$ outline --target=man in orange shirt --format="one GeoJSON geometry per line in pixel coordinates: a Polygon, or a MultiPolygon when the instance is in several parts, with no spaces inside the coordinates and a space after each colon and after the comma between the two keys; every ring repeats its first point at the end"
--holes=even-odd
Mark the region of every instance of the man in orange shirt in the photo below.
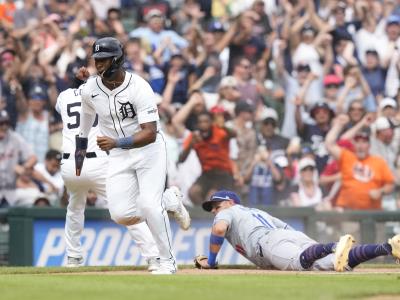
{"type": "Polygon", "coordinates": [[[391,193],[394,187],[394,178],[387,164],[384,159],[378,156],[370,155],[369,151],[370,149],[369,133],[365,130],[358,131],[353,138],[354,152],[339,147],[336,143],[337,137],[344,127],[348,122],[348,117],[344,114],[335,119],[334,123],[326,138],[325,144],[327,149],[334,158],[338,160],[340,170],[342,178],[342,184],[336,204],[340,207],[347,209],[358,209],[362,210],[375,209],[382,209],[381,204],[383,195],[391,193]]]}
{"type": "Polygon", "coordinates": [[[184,162],[193,148],[195,150],[202,167],[202,174],[191,187],[189,190],[189,197],[194,204],[202,204],[209,194],[214,192],[219,189],[233,189],[234,182],[232,166],[232,162],[229,155],[229,139],[236,136],[236,132],[225,127],[221,127],[212,124],[212,118],[211,114],[207,112],[202,112],[197,119],[197,130],[193,131],[185,140],[183,146],[183,150],[179,157],[179,162],[184,162]]]}

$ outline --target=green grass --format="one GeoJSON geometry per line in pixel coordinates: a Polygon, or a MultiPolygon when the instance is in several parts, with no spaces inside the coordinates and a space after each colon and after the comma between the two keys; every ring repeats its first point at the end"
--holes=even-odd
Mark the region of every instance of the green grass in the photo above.
{"type": "MultiPolygon", "coordinates": [[[[108,275],[106,271],[102,274],[59,274],[63,272],[77,272],[76,269],[54,268],[0,268],[0,300],[19,299],[62,300],[74,300],[83,299],[88,300],[141,299],[172,299],[176,300],[183,299],[187,300],[208,299],[226,300],[261,299],[293,299],[297,300],[308,299],[314,300],[345,299],[363,299],[376,295],[389,295],[395,299],[400,299],[400,274],[358,274],[354,273],[334,274],[311,274],[303,273],[264,275],[206,275],[162,276],[140,275],[108,275]]],[[[79,272],[115,270],[122,271],[132,269],[129,267],[88,267],[79,269],[79,272]]]]}

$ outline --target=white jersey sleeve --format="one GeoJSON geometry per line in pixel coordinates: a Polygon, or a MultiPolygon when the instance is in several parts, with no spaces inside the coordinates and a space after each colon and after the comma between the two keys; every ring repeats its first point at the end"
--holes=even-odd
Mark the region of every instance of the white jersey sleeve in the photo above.
{"type": "Polygon", "coordinates": [[[96,116],[96,111],[94,106],[91,100],[90,92],[91,92],[88,87],[88,85],[83,85],[82,88],[81,95],[82,101],[81,118],[79,136],[84,137],[88,137],[91,128],[93,123],[94,123],[96,116]]]}
{"type": "Polygon", "coordinates": [[[158,121],[159,119],[158,111],[156,103],[156,97],[153,91],[148,82],[139,76],[134,75],[136,90],[135,97],[136,111],[138,119],[138,123],[140,124],[158,121]]]}
{"type": "MultiPolygon", "coordinates": [[[[75,136],[79,134],[80,127],[81,121],[81,113],[82,97],[81,99],[82,89],[80,88],[76,89],[68,89],[60,93],[57,99],[56,109],[61,116],[63,123],[63,128],[62,132],[63,138],[63,144],[62,148],[64,153],[74,153],[75,149],[75,136]]],[[[101,151],[96,144],[96,138],[100,133],[97,125],[98,121],[96,117],[89,135],[88,152],[95,152],[99,153],[101,151]]]]}

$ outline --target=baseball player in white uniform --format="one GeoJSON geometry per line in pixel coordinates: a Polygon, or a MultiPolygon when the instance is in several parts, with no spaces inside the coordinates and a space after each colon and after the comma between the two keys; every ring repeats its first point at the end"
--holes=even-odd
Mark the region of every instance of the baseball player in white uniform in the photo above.
{"type": "Polygon", "coordinates": [[[117,223],[128,226],[142,222],[146,222],[156,242],[159,251],[160,267],[152,274],[174,274],[177,270],[176,262],[171,245],[171,231],[168,216],[162,201],[166,178],[167,156],[164,138],[160,130],[159,117],[154,93],[148,83],[138,75],[127,72],[122,68],[124,57],[122,44],[115,38],[108,37],[97,40],[93,45],[93,56],[99,76],[89,78],[83,89],[82,96],[82,110],[79,136],[76,140],[75,162],[77,176],[85,168],[83,161],[87,152],[87,138],[97,113],[101,133],[105,136],[97,137],[97,145],[104,151],[109,151],[109,163],[106,182],[107,197],[111,218],[117,223]]]}
{"type": "MultiPolygon", "coordinates": [[[[106,176],[108,164],[108,156],[106,152],[100,150],[96,143],[96,137],[100,135],[97,117],[90,132],[88,142],[88,149],[86,155],[87,160],[80,177],[75,176],[75,166],[72,154],[75,149],[75,136],[79,133],[79,129],[81,110],[81,101],[82,87],[75,89],[68,89],[62,92],[58,97],[55,109],[61,114],[63,122],[63,159],[61,168],[64,181],[70,195],[66,218],[65,231],[67,259],[67,267],[74,267],[82,265],[83,261],[83,256],[80,239],[84,225],[84,213],[87,194],[90,189],[97,194],[98,201],[106,202],[106,176]]],[[[146,223],[141,223],[127,226],[130,235],[139,248],[142,255],[146,260],[149,266],[149,272],[158,269],[158,260],[159,254],[158,249],[151,233],[146,223]]],[[[190,218],[182,203],[182,197],[179,190],[175,187],[171,187],[164,192],[163,201],[168,210],[175,216],[182,229],[187,230],[190,225],[190,218]]]]}
{"type": "Polygon", "coordinates": [[[341,237],[338,243],[320,244],[310,238],[303,233],[295,230],[287,224],[263,211],[242,206],[238,195],[230,191],[222,190],[213,194],[210,199],[202,204],[204,210],[212,212],[215,216],[210,239],[210,251],[207,259],[203,256],[196,257],[195,261],[197,268],[216,268],[216,257],[225,239],[241,254],[260,268],[271,269],[304,271],[305,270],[317,270],[338,271],[351,270],[359,264],[379,256],[392,255],[395,259],[400,259],[400,234],[393,237],[387,243],[358,245],[353,248],[354,238],[348,234],[341,237]]]}

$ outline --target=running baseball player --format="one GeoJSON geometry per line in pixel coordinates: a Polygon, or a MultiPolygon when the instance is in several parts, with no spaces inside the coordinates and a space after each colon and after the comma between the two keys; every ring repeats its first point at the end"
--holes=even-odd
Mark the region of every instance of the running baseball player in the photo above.
{"type": "Polygon", "coordinates": [[[88,136],[97,114],[100,130],[103,136],[97,136],[97,145],[104,151],[109,151],[109,162],[106,183],[107,199],[111,217],[116,223],[128,226],[146,221],[158,247],[160,259],[160,267],[152,274],[174,274],[177,270],[176,261],[171,246],[171,231],[168,216],[162,202],[162,197],[166,179],[166,167],[167,157],[165,141],[160,129],[159,118],[155,95],[150,86],[144,79],[137,75],[126,71],[122,67],[124,60],[123,46],[116,38],[106,37],[97,40],[93,45],[93,57],[95,61],[95,66],[99,75],[89,78],[82,91],[82,109],[79,135],[76,140],[75,162],[77,175],[81,175],[84,160],[86,156],[88,143],[88,136]]]}
{"type": "Polygon", "coordinates": [[[240,202],[238,195],[230,191],[222,190],[213,194],[210,199],[202,204],[203,209],[214,214],[215,217],[210,238],[209,257],[199,256],[195,258],[195,267],[208,269],[217,267],[216,257],[225,239],[241,254],[260,268],[271,269],[304,271],[309,270],[317,270],[338,271],[351,270],[359,264],[379,256],[392,255],[395,259],[400,259],[400,234],[393,237],[387,243],[358,245],[353,248],[354,238],[348,234],[341,237],[338,243],[320,244],[310,238],[303,233],[295,230],[287,224],[263,211],[236,204],[240,202]]]}
{"type": "MultiPolygon", "coordinates": [[[[69,89],[62,92],[57,98],[56,109],[61,115],[63,122],[63,159],[61,168],[64,181],[70,195],[66,218],[65,229],[65,234],[67,249],[67,267],[76,267],[82,265],[83,258],[80,239],[84,225],[84,213],[87,194],[90,189],[97,194],[98,201],[106,202],[106,177],[108,162],[108,156],[106,152],[100,150],[96,143],[96,137],[100,135],[97,118],[95,121],[88,140],[88,151],[86,154],[87,161],[80,177],[76,177],[73,157],[71,154],[75,149],[75,137],[79,132],[79,128],[81,112],[81,99],[82,87],[75,89],[69,89]]],[[[143,222],[138,224],[127,226],[128,232],[139,248],[142,255],[147,260],[149,272],[158,269],[158,261],[159,253],[156,244],[146,223],[143,222]]],[[[190,225],[190,218],[188,213],[182,203],[182,196],[178,188],[172,186],[163,193],[163,202],[167,210],[172,212],[182,229],[187,230],[190,225]]],[[[83,67],[82,73],[86,70],[83,67]]]]}

